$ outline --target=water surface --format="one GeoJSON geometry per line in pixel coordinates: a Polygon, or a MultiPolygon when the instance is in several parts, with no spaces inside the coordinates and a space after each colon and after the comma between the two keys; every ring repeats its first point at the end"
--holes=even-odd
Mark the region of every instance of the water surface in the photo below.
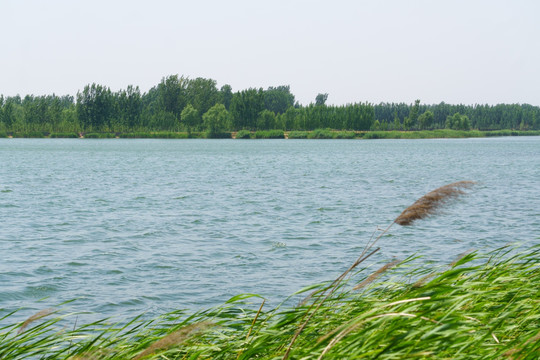
{"type": "Polygon", "coordinates": [[[386,227],[401,211],[425,193],[447,183],[462,180],[479,181],[476,189],[447,208],[444,214],[405,228],[396,225],[380,244],[383,248],[373,261],[380,262],[420,253],[425,261],[448,262],[467,249],[494,249],[510,242],[540,243],[540,137],[514,138],[405,140],[255,140],[186,140],[0,139],[0,315],[23,306],[22,316],[67,300],[78,299],[69,308],[93,312],[98,319],[107,316],[131,317],[146,311],[151,316],[179,308],[196,309],[216,305],[239,293],[257,293],[267,297],[273,306],[303,286],[335,278],[352,263],[377,227],[386,227]]]}

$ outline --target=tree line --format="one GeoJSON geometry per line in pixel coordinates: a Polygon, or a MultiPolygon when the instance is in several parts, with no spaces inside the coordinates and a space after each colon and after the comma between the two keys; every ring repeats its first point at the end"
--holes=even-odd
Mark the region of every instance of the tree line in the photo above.
{"type": "Polygon", "coordinates": [[[448,128],[466,130],[470,129],[487,130],[515,129],[524,130],[540,130],[540,107],[527,104],[505,104],[489,105],[485,104],[465,105],[461,104],[457,105],[442,103],[433,105],[421,104],[417,99],[414,104],[396,103],[382,103],[374,106],[375,116],[379,123],[380,130],[389,129],[415,130],[448,128]]]}
{"type": "Polygon", "coordinates": [[[109,87],[97,84],[87,84],[75,97],[51,95],[40,96],[26,95],[23,99],[19,96],[5,97],[0,95],[0,132],[88,132],[92,131],[111,132],[155,131],[205,131],[216,134],[227,131],[250,130],[312,130],[322,128],[362,131],[373,130],[415,130],[449,128],[466,130],[472,128],[482,130],[515,129],[540,129],[540,107],[525,104],[473,105],[453,105],[442,103],[435,105],[426,105],[417,100],[414,104],[396,103],[383,103],[375,105],[368,103],[358,103],[335,106],[325,105],[329,94],[318,94],[312,104],[302,105],[296,101],[288,86],[261,88],[251,88],[234,92],[229,84],[218,88],[216,80],[201,78],[190,79],[176,74],[161,79],[160,83],[143,94],[137,86],[130,86],[114,93],[109,87]]]}

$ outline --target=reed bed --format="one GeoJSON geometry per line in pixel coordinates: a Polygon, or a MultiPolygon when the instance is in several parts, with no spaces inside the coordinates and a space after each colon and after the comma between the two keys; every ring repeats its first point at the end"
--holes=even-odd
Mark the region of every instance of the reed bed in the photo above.
{"type": "MultiPolygon", "coordinates": [[[[432,215],[449,200],[465,194],[464,189],[472,188],[473,182],[458,182],[443,186],[425,195],[400,214],[386,229],[368,243],[357,261],[335,280],[305,288],[294,294],[292,298],[305,297],[297,306],[288,305],[291,301],[269,308],[262,297],[252,294],[238,295],[219,306],[191,314],[181,311],[172,312],[150,321],[139,317],[127,323],[117,324],[108,319],[77,326],[76,314],[65,314],[60,310],[48,309],[41,311],[22,322],[0,327],[0,359],[288,359],[405,359],[416,358],[459,359],[538,359],[540,347],[540,244],[522,248],[508,245],[485,253],[474,251],[461,254],[451,264],[442,264],[439,268],[415,265],[414,258],[393,261],[373,271],[366,260],[380,249],[373,246],[400,219],[410,219],[400,225],[407,225],[432,215]],[[430,205],[418,213],[410,213],[425,200],[430,205]]],[[[11,314],[0,315],[0,324],[9,322],[11,314]]]]}
{"type": "Polygon", "coordinates": [[[259,130],[254,133],[254,138],[257,139],[282,139],[284,138],[284,134],[283,130],[259,130]]]}
{"type": "Polygon", "coordinates": [[[51,138],[79,138],[79,134],[75,132],[53,132],[48,136],[51,138]]]}
{"type": "Polygon", "coordinates": [[[248,130],[241,130],[236,133],[236,139],[251,139],[252,137],[251,132],[248,130]]]}
{"type": "MultiPolygon", "coordinates": [[[[288,356],[295,359],[319,359],[370,358],[391,359],[420,358],[462,359],[537,359],[540,348],[540,245],[518,251],[513,247],[506,247],[484,254],[473,252],[441,271],[435,270],[430,280],[421,285],[414,285],[419,274],[430,269],[411,267],[408,260],[385,270],[383,276],[354,292],[353,287],[369,279],[370,275],[366,268],[355,274],[327,299],[304,329],[288,356]]],[[[43,358],[50,359],[282,359],[293,335],[309,313],[312,304],[319,299],[317,294],[302,306],[255,310],[263,300],[254,295],[240,295],[220,306],[187,316],[182,312],[174,312],[150,321],[135,319],[124,325],[112,324],[105,320],[73,328],[75,316],[46,312],[29,321],[0,328],[0,359],[43,358]]],[[[298,292],[322,291],[326,285],[318,285],[298,292]]],[[[1,319],[4,324],[9,318],[9,314],[1,319]]]]}

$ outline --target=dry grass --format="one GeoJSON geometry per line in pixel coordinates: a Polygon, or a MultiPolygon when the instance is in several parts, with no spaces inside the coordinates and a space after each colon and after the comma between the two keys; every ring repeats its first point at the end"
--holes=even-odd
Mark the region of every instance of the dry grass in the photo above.
{"type": "MultiPolygon", "coordinates": [[[[465,194],[464,190],[473,186],[476,183],[472,181],[460,181],[445,185],[426,194],[406,209],[385,229],[372,241],[370,240],[357,260],[327,288],[323,290],[322,295],[328,291],[327,295],[321,298],[318,304],[313,304],[308,311],[312,311],[301,326],[297,330],[292,339],[282,359],[287,360],[294,344],[296,340],[313,316],[327,299],[339,286],[344,278],[356,267],[379,249],[375,249],[371,254],[367,254],[374,246],[382,236],[388,232],[394,223],[404,226],[411,225],[414,221],[426,218],[437,213],[441,206],[451,199],[453,199],[461,195],[465,194]]],[[[356,286],[357,289],[368,284],[374,280],[384,272],[396,264],[389,263],[387,268],[383,267],[369,277],[362,283],[356,286]]],[[[304,300],[308,300],[311,296],[304,300]]]]}
{"type": "Polygon", "coordinates": [[[360,283],[353,288],[353,290],[358,290],[366,286],[371,283],[375,280],[381,275],[385,272],[394,267],[402,261],[398,259],[397,259],[384,265],[377,270],[360,283]]]}
{"type": "MultiPolygon", "coordinates": [[[[274,360],[282,356],[298,326],[304,326],[304,330],[290,353],[290,358],[310,360],[321,359],[425,359],[429,358],[465,360],[474,359],[506,359],[519,360],[538,359],[540,335],[538,327],[540,288],[540,244],[522,251],[507,246],[484,254],[467,254],[456,262],[437,270],[432,281],[419,288],[409,284],[407,280],[417,276],[422,268],[410,267],[405,260],[384,273],[390,279],[381,282],[382,275],[367,286],[368,291],[352,292],[345,284],[335,291],[319,307],[274,308],[267,311],[253,309],[252,294],[238,295],[223,305],[191,315],[176,311],[149,321],[133,320],[125,325],[100,321],[69,330],[65,322],[66,318],[49,319],[29,328],[19,336],[14,333],[21,327],[20,323],[0,329],[0,360],[40,359],[60,359],[82,360],[171,359],[274,360]],[[310,316],[309,324],[303,320],[310,316]]],[[[333,290],[324,285],[318,285],[323,292],[333,290]]],[[[318,296],[312,303],[321,304],[318,296]]]]}
{"type": "Polygon", "coordinates": [[[463,190],[471,187],[476,183],[472,181],[460,181],[454,183],[448,184],[438,188],[428,193],[419,199],[414,203],[403,211],[394,221],[396,223],[403,226],[411,225],[414,221],[422,219],[436,214],[441,206],[449,200],[464,194],[463,190]]]}
{"type": "Polygon", "coordinates": [[[204,322],[195,323],[184,327],[172,333],[153,343],[140,354],[133,358],[133,360],[137,360],[145,357],[146,356],[150,355],[159,350],[165,350],[178,345],[182,343],[188,339],[195,334],[200,332],[212,326],[214,324],[209,321],[202,321],[204,322]]]}
{"type": "Polygon", "coordinates": [[[513,348],[503,354],[511,360],[519,360],[523,359],[525,355],[521,354],[520,353],[530,344],[535,344],[539,348],[535,350],[540,352],[540,346],[538,342],[540,341],[540,330],[536,335],[530,338],[523,344],[521,348],[513,348]],[[518,356],[516,357],[513,356],[517,354],[518,356]]]}
{"type": "MultiPolygon", "coordinates": [[[[438,274],[434,271],[417,280],[412,286],[414,288],[418,288],[423,286],[434,277],[438,274]]],[[[447,269],[450,269],[458,265],[461,260],[475,251],[474,249],[470,249],[458,255],[451,263],[447,265],[447,269]]]]}
{"type": "Polygon", "coordinates": [[[20,334],[25,331],[25,330],[29,325],[35,321],[36,321],[51,314],[55,311],[54,310],[49,308],[50,309],[46,309],[42,310],[26,319],[21,326],[17,333],[18,334],[20,334]]]}
{"type": "MultiPolygon", "coordinates": [[[[305,359],[381,358],[386,359],[433,358],[462,360],[475,359],[509,359],[516,360],[537,359],[540,337],[538,330],[540,267],[540,244],[520,253],[506,246],[482,255],[469,251],[462,253],[452,262],[435,270],[415,285],[407,282],[425,273],[424,268],[406,269],[408,260],[390,262],[362,280],[356,288],[366,287],[367,291],[353,292],[342,282],[356,267],[378,251],[372,247],[394,223],[370,241],[357,261],[331,284],[309,287],[299,293],[315,289],[316,296],[309,297],[305,306],[281,309],[281,305],[269,311],[263,311],[264,300],[257,311],[243,300],[259,296],[251,294],[237,295],[222,306],[202,311],[186,318],[184,312],[175,312],[140,325],[136,319],[119,328],[98,322],[70,331],[56,329],[54,318],[32,327],[19,336],[10,334],[16,329],[25,330],[19,324],[0,329],[0,358],[17,360],[31,358],[50,359],[117,360],[151,358],[170,359],[223,359],[238,360],[290,358],[305,359]],[[380,282],[382,274],[388,275],[391,280],[380,282]],[[394,276],[408,280],[395,283],[394,276]]],[[[422,197],[436,209],[447,200],[462,194],[473,182],[459,182],[442,187],[422,197]]],[[[27,319],[25,326],[49,314],[51,310],[45,310],[27,319]]]]}

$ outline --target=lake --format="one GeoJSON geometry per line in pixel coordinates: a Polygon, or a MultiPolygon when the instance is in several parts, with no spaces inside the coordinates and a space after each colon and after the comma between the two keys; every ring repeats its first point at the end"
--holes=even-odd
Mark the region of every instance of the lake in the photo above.
{"type": "Polygon", "coordinates": [[[95,318],[114,316],[127,319],[144,312],[150,317],[176,309],[196,310],[220,304],[239,293],[255,293],[265,296],[273,306],[303,287],[335,278],[354,261],[377,228],[388,226],[406,207],[430,190],[458,180],[477,180],[477,187],[445,208],[443,213],[408,227],[393,226],[389,235],[380,240],[381,251],[370,261],[374,264],[418,254],[424,263],[446,264],[468,249],[491,250],[509,243],[540,244],[540,137],[495,138],[411,140],[178,140],[0,139],[0,317],[15,309],[24,308],[10,320],[19,320],[41,309],[77,299],[65,307],[74,311],[87,311],[95,318]]]}

